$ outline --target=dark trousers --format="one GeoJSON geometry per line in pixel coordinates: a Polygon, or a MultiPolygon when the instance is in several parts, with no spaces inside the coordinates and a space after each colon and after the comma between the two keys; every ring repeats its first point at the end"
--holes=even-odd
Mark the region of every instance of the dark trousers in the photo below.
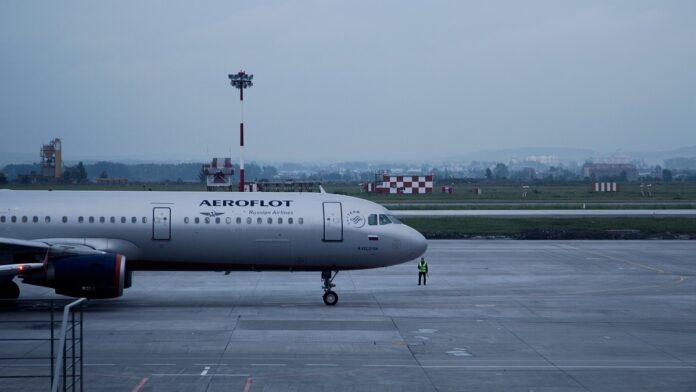
{"type": "Polygon", "coordinates": [[[421,276],[423,279],[423,283],[424,285],[428,284],[426,282],[427,273],[425,272],[419,272],[418,283],[419,286],[421,283],[421,276]]]}

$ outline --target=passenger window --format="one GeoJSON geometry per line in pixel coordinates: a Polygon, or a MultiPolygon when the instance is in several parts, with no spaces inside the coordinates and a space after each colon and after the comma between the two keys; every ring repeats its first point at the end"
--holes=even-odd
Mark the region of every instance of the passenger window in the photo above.
{"type": "Polygon", "coordinates": [[[17,218],[16,216],[12,216],[11,219],[12,223],[16,223],[17,222],[17,218]]]}
{"type": "Polygon", "coordinates": [[[219,224],[221,221],[222,220],[218,217],[216,217],[215,220],[216,224],[219,224]]]}
{"type": "Polygon", "coordinates": [[[375,214],[370,214],[368,217],[368,225],[377,225],[377,215],[375,214]]]}
{"type": "Polygon", "coordinates": [[[232,219],[231,217],[227,217],[225,221],[226,221],[227,224],[231,224],[232,220],[232,219]]]}
{"type": "Polygon", "coordinates": [[[63,216],[62,218],[62,222],[65,223],[69,222],[68,221],[68,217],[67,216],[63,216]]]}
{"type": "Polygon", "coordinates": [[[390,219],[386,216],[388,215],[380,214],[379,217],[379,223],[380,225],[384,225],[391,224],[392,223],[390,219]]]}
{"type": "Polygon", "coordinates": [[[194,222],[196,223],[194,224],[199,224],[200,220],[199,217],[195,217],[194,222]]]}
{"type": "Polygon", "coordinates": [[[189,223],[189,217],[185,217],[184,219],[184,223],[187,224],[189,223]]]}
{"type": "Polygon", "coordinates": [[[257,218],[257,224],[262,224],[262,218],[258,217],[260,218],[257,218]]]}
{"type": "Polygon", "coordinates": [[[246,221],[248,223],[246,224],[251,224],[252,222],[252,218],[250,217],[248,217],[246,221]]]}
{"type": "Polygon", "coordinates": [[[303,218],[301,217],[299,218],[298,219],[298,224],[303,224],[303,218]]]}
{"type": "Polygon", "coordinates": [[[210,217],[205,217],[204,221],[205,221],[206,224],[209,224],[210,222],[210,217]]]}
{"type": "MultiPolygon", "coordinates": [[[[147,222],[147,217],[142,217],[142,220],[141,220],[143,224],[146,224],[147,222]]],[[[166,218],[165,219],[166,221],[166,218]]]]}
{"type": "Polygon", "coordinates": [[[50,216],[46,216],[45,219],[45,223],[50,223],[51,221],[51,220],[50,216]]]}
{"type": "Polygon", "coordinates": [[[0,221],[1,223],[5,223],[6,219],[6,217],[4,216],[0,216],[0,221]]]}
{"type": "Polygon", "coordinates": [[[289,218],[288,219],[288,224],[293,224],[293,218],[291,217],[289,218]]]}
{"type": "Polygon", "coordinates": [[[38,223],[38,217],[36,216],[34,216],[32,220],[34,224],[35,223],[38,223]]]}
{"type": "Polygon", "coordinates": [[[283,219],[284,218],[280,217],[278,219],[278,224],[282,224],[283,223],[283,219]]]}
{"type": "Polygon", "coordinates": [[[114,224],[116,221],[115,217],[111,216],[113,217],[110,217],[110,223],[114,224]]]}
{"type": "Polygon", "coordinates": [[[123,217],[122,215],[121,219],[121,223],[124,223],[125,225],[126,221],[126,217],[123,217]]]}
{"type": "Polygon", "coordinates": [[[79,216],[78,218],[78,222],[81,223],[85,222],[84,221],[84,217],[83,216],[79,216]]]}
{"type": "Polygon", "coordinates": [[[89,219],[89,223],[94,223],[95,220],[93,216],[90,216],[89,219]]]}
{"type": "Polygon", "coordinates": [[[269,224],[272,224],[273,222],[273,220],[270,216],[267,220],[268,225],[269,224]]]}
{"type": "Polygon", "coordinates": [[[105,224],[106,219],[105,221],[105,217],[100,217],[99,220],[99,222],[103,224],[104,222],[105,224]]]}
{"type": "Polygon", "coordinates": [[[137,219],[136,217],[132,217],[131,220],[131,221],[133,224],[137,223],[137,219]]]}
{"type": "Polygon", "coordinates": [[[236,223],[239,224],[241,224],[242,220],[241,217],[237,217],[236,219],[236,223]]]}
{"type": "Polygon", "coordinates": [[[28,222],[28,218],[27,216],[23,216],[22,219],[22,223],[26,223],[28,222]]]}

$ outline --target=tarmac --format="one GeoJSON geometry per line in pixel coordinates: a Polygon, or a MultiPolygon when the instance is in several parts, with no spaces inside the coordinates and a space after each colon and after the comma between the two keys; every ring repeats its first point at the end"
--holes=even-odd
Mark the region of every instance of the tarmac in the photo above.
{"type": "MultiPolygon", "coordinates": [[[[581,241],[431,240],[426,257],[431,271],[427,286],[418,286],[416,261],[389,268],[339,273],[334,282],[340,299],[335,308],[322,304],[320,273],[243,272],[227,275],[211,272],[135,272],[134,286],[118,299],[90,301],[84,311],[84,383],[86,391],[598,391],[696,391],[696,241],[581,241]]],[[[48,379],[6,377],[49,374],[47,361],[26,359],[47,352],[48,343],[36,341],[0,341],[0,380],[0,391],[50,390],[48,379]],[[21,356],[25,360],[2,360],[21,356]]],[[[47,326],[12,321],[47,318],[43,307],[22,301],[0,307],[0,338],[47,336],[47,326]]],[[[59,298],[48,289],[22,285],[22,298],[59,298]]]]}

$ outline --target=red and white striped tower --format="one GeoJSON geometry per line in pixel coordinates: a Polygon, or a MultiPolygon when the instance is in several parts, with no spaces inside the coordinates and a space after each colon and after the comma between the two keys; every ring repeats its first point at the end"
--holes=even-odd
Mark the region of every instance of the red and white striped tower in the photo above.
{"type": "Polygon", "coordinates": [[[231,82],[231,85],[239,89],[240,93],[240,108],[241,112],[240,119],[240,157],[239,180],[239,191],[244,193],[244,186],[245,182],[244,173],[243,146],[244,148],[244,116],[243,93],[243,89],[253,86],[252,80],[254,75],[246,74],[243,70],[235,74],[228,75],[231,82]]]}

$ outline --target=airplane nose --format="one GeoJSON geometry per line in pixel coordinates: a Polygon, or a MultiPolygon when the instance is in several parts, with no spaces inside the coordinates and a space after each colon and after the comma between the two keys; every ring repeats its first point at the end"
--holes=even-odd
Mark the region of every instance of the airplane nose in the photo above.
{"type": "Polygon", "coordinates": [[[409,232],[408,239],[410,259],[413,259],[419,257],[425,253],[428,246],[427,241],[423,235],[414,229],[409,227],[409,232]]]}

